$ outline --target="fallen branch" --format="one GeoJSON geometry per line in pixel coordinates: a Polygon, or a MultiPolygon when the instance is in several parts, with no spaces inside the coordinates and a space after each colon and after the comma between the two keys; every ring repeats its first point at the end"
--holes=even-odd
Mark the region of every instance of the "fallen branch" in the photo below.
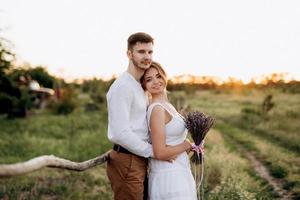
{"type": "Polygon", "coordinates": [[[44,167],[58,168],[77,171],[83,171],[104,163],[108,160],[109,154],[111,150],[110,150],[105,153],[95,158],[86,161],[80,162],[75,162],[54,156],[55,155],[48,155],[40,156],[24,162],[13,164],[4,164],[0,165],[0,178],[4,177],[8,177],[20,175],[35,171],[40,169],[44,167]]]}

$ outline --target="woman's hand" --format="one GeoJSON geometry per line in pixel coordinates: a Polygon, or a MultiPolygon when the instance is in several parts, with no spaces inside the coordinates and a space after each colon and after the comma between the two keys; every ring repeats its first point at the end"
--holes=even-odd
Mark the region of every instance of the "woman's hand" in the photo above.
{"type": "Polygon", "coordinates": [[[186,150],[187,154],[189,154],[192,148],[192,144],[188,138],[186,138],[184,142],[185,143],[187,144],[187,149],[186,150]]]}
{"type": "MultiPolygon", "coordinates": [[[[192,144],[189,139],[184,139],[186,140],[182,143],[184,143],[186,147],[186,151],[188,155],[189,154],[192,148],[192,144]]],[[[178,155],[171,157],[170,160],[167,160],[172,163],[173,162],[177,159],[178,155]]]]}

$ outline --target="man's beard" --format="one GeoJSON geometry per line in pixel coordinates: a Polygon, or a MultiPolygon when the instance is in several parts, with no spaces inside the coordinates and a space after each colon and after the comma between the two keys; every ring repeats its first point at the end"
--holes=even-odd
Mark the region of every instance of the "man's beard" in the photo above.
{"type": "MultiPolygon", "coordinates": [[[[140,66],[144,64],[141,62],[142,63],[138,63],[133,57],[132,61],[133,65],[137,68],[143,70],[145,70],[145,68],[141,67],[143,66],[140,66]]],[[[142,61],[144,62],[145,62],[147,61],[142,61]]],[[[151,64],[151,61],[150,62],[151,64]]],[[[149,64],[149,66],[150,66],[150,65],[149,64]]]]}

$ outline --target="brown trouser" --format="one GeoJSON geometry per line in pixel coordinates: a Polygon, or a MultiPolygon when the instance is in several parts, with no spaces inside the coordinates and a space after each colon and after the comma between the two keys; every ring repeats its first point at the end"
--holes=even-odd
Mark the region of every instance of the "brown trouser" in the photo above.
{"type": "Polygon", "coordinates": [[[145,176],[147,171],[148,159],[136,155],[123,153],[112,150],[110,154],[110,158],[107,164],[107,174],[110,181],[111,185],[114,195],[114,200],[143,200],[144,192],[144,184],[145,176]]]}

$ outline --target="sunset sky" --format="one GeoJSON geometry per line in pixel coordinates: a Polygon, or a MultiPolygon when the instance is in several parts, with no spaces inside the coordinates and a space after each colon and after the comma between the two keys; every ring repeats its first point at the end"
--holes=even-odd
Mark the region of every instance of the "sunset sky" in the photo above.
{"type": "Polygon", "coordinates": [[[18,63],[26,62],[36,65],[45,65],[50,73],[69,79],[99,77],[109,77],[114,74],[118,75],[126,69],[128,61],[126,55],[126,40],[131,33],[141,31],[149,33],[155,38],[154,59],[160,62],[164,66],[170,77],[182,74],[205,75],[219,76],[224,79],[230,75],[248,81],[251,77],[274,72],[286,72],[300,81],[300,0],[212,0],[208,1],[198,0],[70,0],[0,0],[0,23],[1,35],[11,41],[14,45],[14,51],[17,55],[18,63]]]}

